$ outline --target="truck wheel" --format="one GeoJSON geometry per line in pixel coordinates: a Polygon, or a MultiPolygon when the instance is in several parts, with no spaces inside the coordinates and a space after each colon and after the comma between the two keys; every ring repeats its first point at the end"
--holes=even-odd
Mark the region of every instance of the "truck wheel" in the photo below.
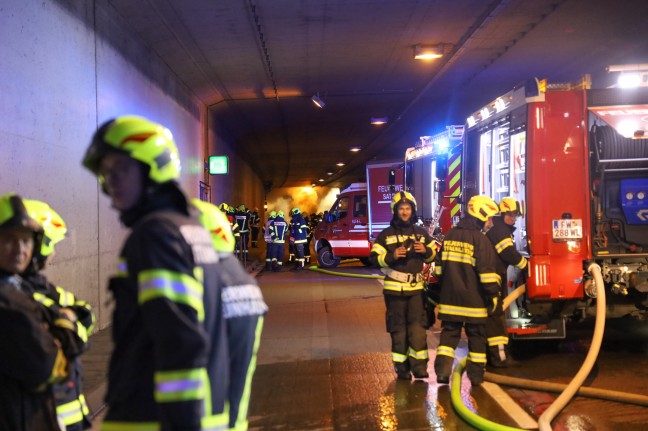
{"type": "Polygon", "coordinates": [[[371,266],[371,262],[369,258],[367,257],[362,257],[358,259],[361,261],[360,262],[365,266],[371,266]]]}
{"type": "Polygon", "coordinates": [[[332,268],[336,267],[339,263],[340,259],[335,258],[330,247],[323,247],[319,249],[317,254],[319,266],[323,268],[332,268]]]}

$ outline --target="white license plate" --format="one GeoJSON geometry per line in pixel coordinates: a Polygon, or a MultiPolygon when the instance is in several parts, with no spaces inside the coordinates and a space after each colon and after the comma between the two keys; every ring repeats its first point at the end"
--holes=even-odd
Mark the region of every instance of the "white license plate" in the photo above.
{"type": "Polygon", "coordinates": [[[577,240],[582,239],[582,219],[553,219],[553,239],[556,241],[562,241],[577,240]]]}

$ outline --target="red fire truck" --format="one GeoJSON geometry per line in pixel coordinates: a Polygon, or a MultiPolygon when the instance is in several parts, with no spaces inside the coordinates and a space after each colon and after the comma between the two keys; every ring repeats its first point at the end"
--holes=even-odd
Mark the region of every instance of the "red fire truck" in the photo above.
{"type": "Polygon", "coordinates": [[[404,162],[405,170],[404,174],[406,187],[417,199],[417,214],[427,224],[431,223],[431,233],[437,232],[442,234],[451,228],[458,220],[460,215],[461,173],[461,148],[464,126],[454,125],[446,127],[446,131],[430,136],[422,136],[416,146],[407,149],[404,162]]]}
{"type": "Polygon", "coordinates": [[[331,209],[324,214],[324,220],[318,225],[313,234],[319,266],[326,268],[334,268],[343,259],[359,258],[363,263],[368,264],[368,258],[372,246],[379,233],[388,226],[392,218],[390,203],[394,193],[403,189],[403,169],[396,169],[402,164],[401,160],[392,162],[379,162],[367,164],[366,171],[367,183],[353,183],[339,194],[331,209]]]}
{"type": "Polygon", "coordinates": [[[565,320],[585,317],[592,308],[596,292],[593,277],[586,271],[590,263],[597,263],[602,269],[609,317],[631,313],[645,317],[648,306],[648,139],[644,139],[648,124],[648,88],[620,88],[592,89],[588,75],[579,83],[553,84],[533,79],[513,89],[471,115],[467,120],[462,149],[462,201],[464,205],[472,195],[488,195],[498,202],[504,197],[511,196],[522,202],[523,216],[518,219],[515,240],[516,248],[529,258],[526,308],[533,318],[510,321],[512,337],[559,338],[565,335],[565,320]]]}

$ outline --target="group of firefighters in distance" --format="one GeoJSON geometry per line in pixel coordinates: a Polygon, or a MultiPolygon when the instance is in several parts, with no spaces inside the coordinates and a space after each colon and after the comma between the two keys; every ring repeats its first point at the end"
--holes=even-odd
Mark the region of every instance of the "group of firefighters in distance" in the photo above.
{"type": "Polygon", "coordinates": [[[522,212],[520,203],[512,197],[503,198],[499,204],[486,196],[474,196],[467,202],[467,213],[445,236],[438,252],[436,243],[427,230],[417,224],[416,199],[407,191],[395,192],[392,202],[393,218],[389,226],[381,232],[371,248],[370,261],[381,269],[385,276],[383,291],[386,307],[386,330],[390,333],[392,362],[398,379],[427,378],[428,349],[426,332],[435,322],[436,316],[441,322],[441,334],[434,365],[437,382],[444,384],[449,382],[462,328],[468,337],[468,352],[466,372],[472,385],[479,386],[483,381],[486,364],[496,368],[512,366],[514,362],[510,355],[506,320],[502,305],[503,299],[508,293],[507,269],[510,264],[520,270],[518,282],[526,282],[527,260],[517,251],[513,240],[514,224],[522,212]],[[435,274],[440,283],[433,289],[422,274],[424,265],[435,263],[435,274]]]}
{"type": "MultiPolygon", "coordinates": [[[[286,223],[284,211],[270,211],[267,219],[262,228],[266,245],[265,270],[281,271],[284,259],[286,238],[288,236],[289,252],[288,262],[294,262],[296,271],[301,271],[310,261],[311,256],[310,249],[312,238],[312,232],[322,219],[322,214],[314,214],[309,217],[308,213],[302,213],[298,207],[293,207],[290,212],[291,219],[286,223]]],[[[260,230],[260,219],[257,207],[252,212],[242,203],[236,208],[224,202],[218,206],[221,211],[227,215],[236,242],[235,251],[238,258],[246,263],[249,253],[249,243],[254,248],[258,248],[258,238],[260,230]]]]}

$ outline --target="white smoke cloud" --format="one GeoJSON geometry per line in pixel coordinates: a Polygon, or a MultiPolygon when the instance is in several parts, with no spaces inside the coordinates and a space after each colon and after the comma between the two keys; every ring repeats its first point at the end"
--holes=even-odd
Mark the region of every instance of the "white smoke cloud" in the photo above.
{"type": "Polygon", "coordinates": [[[327,211],[331,207],[340,191],[338,188],[323,187],[288,187],[284,188],[273,189],[267,196],[268,212],[273,211],[283,211],[286,217],[288,217],[291,209],[297,207],[299,208],[301,212],[310,214],[327,211]]]}

